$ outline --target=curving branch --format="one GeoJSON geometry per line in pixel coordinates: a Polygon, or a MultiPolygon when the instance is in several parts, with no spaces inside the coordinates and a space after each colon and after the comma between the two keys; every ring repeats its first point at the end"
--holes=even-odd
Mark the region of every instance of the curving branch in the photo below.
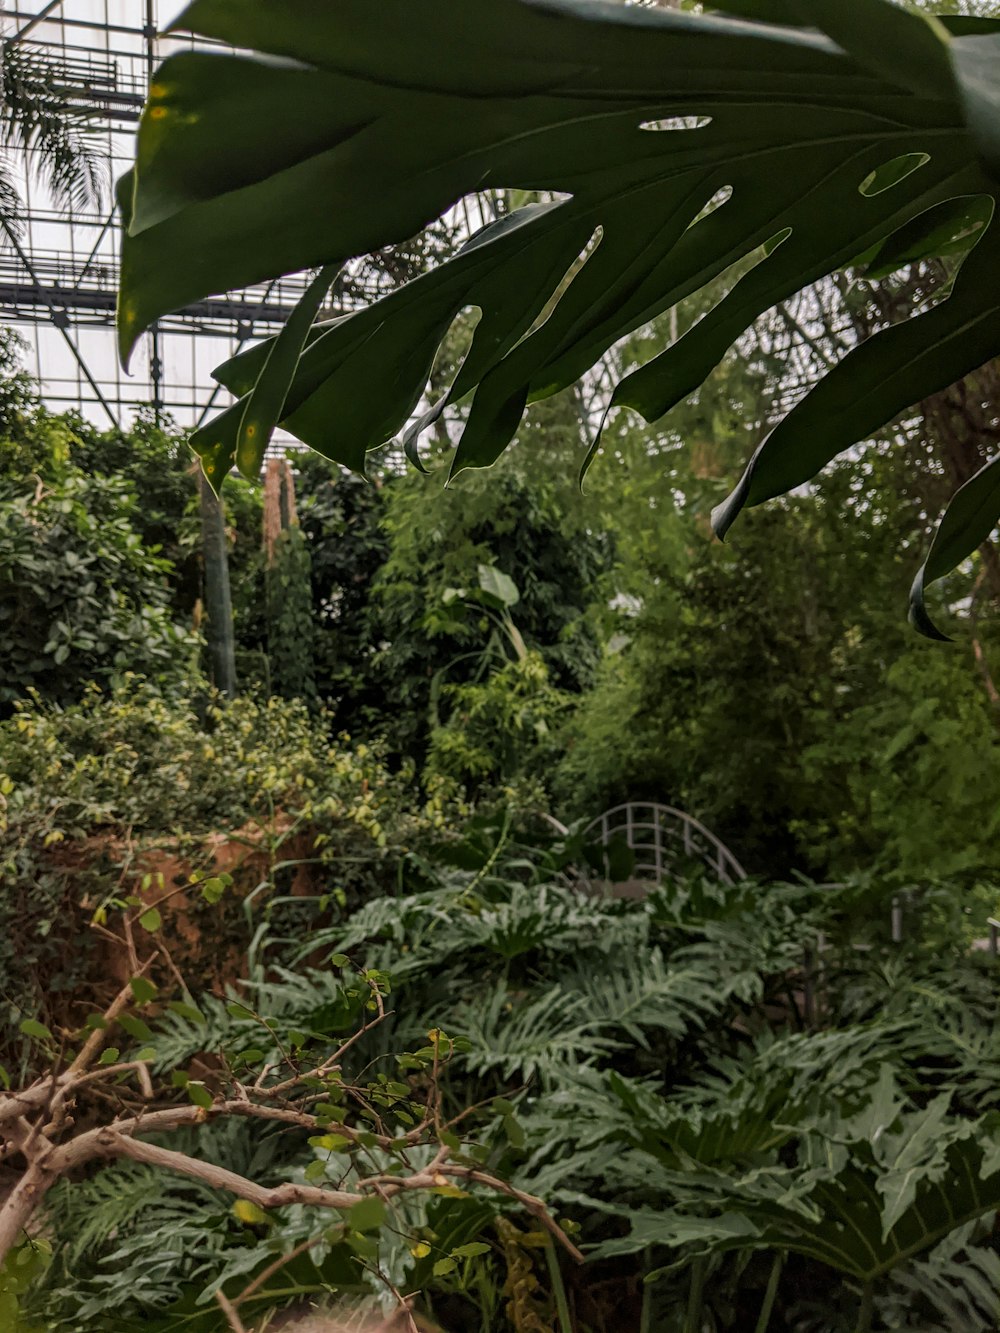
{"type": "MultiPolygon", "coordinates": [[[[273,1187],[266,1187],[235,1172],[176,1151],[116,1132],[112,1128],[93,1131],[95,1138],[87,1147],[90,1155],[83,1157],[70,1151],[64,1160],[72,1165],[97,1158],[129,1158],[135,1161],[188,1176],[253,1203],[263,1209],[276,1209],[294,1204],[331,1209],[346,1209],[361,1201],[364,1195],[291,1182],[273,1187]]],[[[61,1171],[69,1169],[56,1159],[61,1171]]]]}
{"type": "MultiPolygon", "coordinates": [[[[253,1085],[243,1083],[229,1071],[219,1071],[223,1086],[213,1098],[170,1105],[178,1095],[175,1087],[161,1085],[157,1095],[148,1061],[102,1057],[115,1024],[136,999],[131,984],[123,988],[106,1009],[101,1023],[63,1067],[57,1058],[51,1070],[23,1089],[0,1095],[0,1157],[24,1162],[20,1180],[0,1208],[0,1261],[21,1242],[50,1189],[59,1180],[94,1162],[126,1159],[182,1175],[271,1211],[293,1205],[344,1212],[374,1195],[388,1202],[404,1192],[436,1190],[453,1181],[480,1186],[517,1202],[578,1262],[584,1258],[539,1200],[485,1171],[450,1161],[451,1151],[440,1139],[463,1115],[443,1125],[436,1085],[442,1062],[437,1056],[429,1073],[430,1088],[420,1120],[404,1135],[391,1135],[378,1119],[361,1131],[339,1122],[335,1131],[355,1149],[372,1143],[396,1154],[404,1170],[410,1169],[403,1148],[423,1144],[436,1150],[432,1162],[409,1175],[361,1177],[351,1191],[291,1181],[272,1186],[150,1139],[226,1117],[261,1120],[313,1135],[330,1122],[313,1109],[322,1094],[315,1090],[340,1067],[346,1051],[387,1016],[378,983],[371,982],[375,1012],[333,1052],[302,1063],[286,1054],[275,1066],[266,1065],[253,1085]],[[76,1100],[83,1093],[113,1102],[114,1110],[106,1122],[78,1130],[74,1122],[76,1100]],[[122,1102],[130,1092],[133,1109],[122,1102]]],[[[274,1273],[316,1241],[309,1241],[288,1255],[281,1256],[238,1296],[215,1295],[234,1333],[245,1333],[238,1307],[274,1273]]],[[[140,964],[132,941],[129,964],[140,975],[149,969],[156,955],[140,964]]],[[[370,1114],[371,1109],[364,1088],[352,1087],[347,1090],[370,1114]]],[[[412,1322],[406,1302],[389,1283],[412,1322]]]]}

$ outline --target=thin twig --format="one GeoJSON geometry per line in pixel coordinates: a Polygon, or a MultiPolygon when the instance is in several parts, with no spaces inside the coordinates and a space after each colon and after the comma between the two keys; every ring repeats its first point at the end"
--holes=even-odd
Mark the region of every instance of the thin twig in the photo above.
{"type": "Polygon", "coordinates": [[[298,1073],[278,1084],[265,1088],[269,1096],[279,1095],[299,1084],[304,1077],[321,1077],[339,1066],[346,1052],[369,1032],[391,1016],[394,1011],[385,1011],[381,995],[376,992],[375,997],[378,1008],[377,1016],[367,1022],[359,1029],[319,1066],[305,1074],[298,1073]]]}
{"type": "Polygon", "coordinates": [[[296,1246],[287,1254],[281,1255],[263,1270],[244,1290],[235,1300],[234,1306],[238,1307],[251,1298],[273,1275],[325,1238],[321,1235],[308,1238],[296,1246]]]}
{"type": "MultiPolygon", "coordinates": [[[[79,1053],[66,1071],[69,1076],[78,1075],[89,1068],[93,1060],[100,1052],[107,1038],[108,1029],[135,998],[129,982],[121,990],[102,1015],[106,1027],[96,1028],[90,1035],[79,1053]]],[[[148,971],[156,955],[151,955],[147,961],[136,969],[135,976],[142,976],[148,971]]]]}
{"type": "Polygon", "coordinates": [[[400,1291],[378,1264],[374,1262],[370,1268],[391,1293],[398,1305],[400,1312],[405,1316],[407,1333],[420,1333],[419,1329],[413,1316],[410,1304],[410,1298],[404,1297],[400,1291]]]}
{"type": "MultiPolygon", "coordinates": [[[[542,1200],[518,1189],[490,1174],[470,1167],[441,1164],[432,1172],[428,1170],[411,1177],[377,1177],[378,1185],[387,1192],[434,1189],[440,1187],[450,1177],[484,1185],[515,1200],[549,1232],[578,1263],[584,1263],[584,1256],[552,1217],[542,1200]]],[[[363,1187],[371,1189],[376,1188],[376,1179],[361,1181],[363,1187]]]]}
{"type": "Polygon", "coordinates": [[[194,999],[184,979],[163,939],[158,937],[156,942],[158,950],[181,989],[181,994],[186,997],[188,1002],[194,1004],[194,999]]]}
{"type": "Polygon", "coordinates": [[[245,1326],[242,1322],[236,1308],[220,1288],[215,1294],[215,1298],[221,1309],[225,1315],[233,1333],[247,1333],[245,1326]]]}

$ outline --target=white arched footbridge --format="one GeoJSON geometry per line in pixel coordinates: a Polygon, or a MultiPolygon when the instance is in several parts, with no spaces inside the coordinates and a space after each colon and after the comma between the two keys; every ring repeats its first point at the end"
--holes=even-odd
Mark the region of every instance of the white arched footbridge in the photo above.
{"type": "Polygon", "coordinates": [[[747,878],[746,872],[736,857],[717,836],[693,816],[668,805],[646,802],[628,802],[612,808],[593,821],[583,834],[608,849],[605,859],[605,879],[612,880],[620,877],[613,873],[613,848],[624,846],[632,853],[628,879],[646,882],[658,882],[671,873],[689,872],[696,867],[707,869],[722,882],[733,883],[747,878]]]}

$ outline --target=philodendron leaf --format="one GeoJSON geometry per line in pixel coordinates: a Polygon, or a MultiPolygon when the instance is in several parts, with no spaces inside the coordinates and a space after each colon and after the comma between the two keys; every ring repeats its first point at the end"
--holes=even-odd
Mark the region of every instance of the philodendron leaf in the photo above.
{"type": "Polygon", "coordinates": [[[603,1205],[609,1211],[627,1213],[631,1234],[595,1246],[594,1257],[599,1258],[649,1249],[660,1256],[682,1250],[684,1257],[761,1249],[799,1254],[864,1283],[874,1281],[928,1250],[959,1225],[994,1212],[1000,1202],[1000,1178],[994,1146],[1000,1119],[994,1112],[977,1121],[954,1121],[935,1148],[917,1145],[910,1161],[905,1147],[925,1126],[929,1132],[941,1130],[936,1108],[905,1117],[900,1131],[902,1146],[890,1162],[875,1161],[869,1143],[856,1142],[850,1152],[820,1153],[821,1166],[719,1171],[693,1163],[671,1175],[671,1186],[684,1209],[660,1210],[603,1205]],[[699,1209],[715,1196],[725,1198],[725,1214],[705,1216],[699,1209]]]}
{"type": "Polygon", "coordinates": [[[981,236],[992,220],[996,202],[989,196],[980,195],[949,200],[930,209],[889,237],[873,254],[865,270],[865,277],[870,281],[885,277],[907,265],[933,258],[943,259],[964,256],[981,236]]]}
{"type": "Polygon", "coordinates": [[[907,13],[893,0],[870,0],[864,5],[845,5],[842,0],[795,0],[801,19],[821,29],[865,68],[883,77],[890,83],[907,88],[920,97],[931,95],[946,101],[954,96],[955,86],[949,51],[950,42],[947,30],[932,15],[907,13]]]}
{"type": "MultiPolygon", "coordinates": [[[[519,340],[541,311],[557,275],[563,274],[590,237],[589,223],[563,213],[557,204],[533,205],[486,228],[443,268],[419,278],[353,316],[314,327],[287,392],[282,425],[318,451],[363,475],[367,451],[393,437],[405,424],[420,398],[440,338],[466,304],[479,306],[484,313],[452,389],[421,422],[429,426],[446,404],[465,395],[492,360],[519,340]],[[507,265],[517,256],[523,283],[516,291],[507,287],[507,265]],[[557,223],[541,232],[534,224],[559,211],[557,223]]],[[[214,376],[235,394],[246,396],[256,382],[275,340],[269,340],[218,366],[214,376]]],[[[207,446],[232,464],[243,407],[244,398],[196,434],[192,442],[200,453],[207,446]]]]}
{"type": "Polygon", "coordinates": [[[1000,174],[1000,31],[989,34],[967,35],[954,40],[951,45],[951,56],[968,122],[984,160],[994,175],[1000,174]]]}
{"type": "Polygon", "coordinates": [[[284,403],[309,331],[339,269],[336,265],[324,267],[309,285],[286,324],[273,342],[265,364],[245,406],[236,439],[235,459],[239,471],[250,481],[258,478],[266,449],[276,426],[283,413],[284,403]]]}
{"type": "Polygon", "coordinates": [[[478,568],[478,580],[481,591],[488,596],[496,600],[502,607],[507,608],[514,606],[520,599],[520,595],[514,580],[496,567],[481,564],[478,568]]]}
{"type": "MultiPolygon", "coordinates": [[[[712,0],[711,8],[758,21],[802,27],[816,26],[809,5],[801,0],[712,0]]],[[[937,15],[934,21],[948,32],[959,35],[1000,32],[1000,19],[976,18],[961,16],[937,15]]]]}
{"type": "MultiPolygon", "coordinates": [[[[210,294],[345,260],[409,237],[473,192],[504,188],[555,199],[505,216],[447,261],[367,308],[309,332],[280,406],[264,413],[314,448],[364,474],[367,454],[400,432],[413,459],[419,434],[448,403],[468,403],[453,469],[491,466],[514,437],[526,405],[571,385],[621,339],[739,265],[744,274],[725,298],[660,357],[625,374],[612,401],[655,419],[692,391],[763,312],[863,255],[883,270],[935,253],[957,256],[981,234],[948,301],[856,348],[772,433],[717,520],[724,531],[740,509],[796,485],[910,405],[1000,353],[1000,313],[993,279],[1000,251],[987,217],[1000,182],[1000,33],[982,21],[930,20],[882,0],[723,0],[706,15],[582,0],[355,0],[317,7],[313,0],[193,0],[174,25],[233,49],[175,54],[156,73],[139,131],[135,170],[118,195],[126,223],[119,322],[123,356],[156,318],[210,294]],[[452,388],[430,408],[424,395],[436,353],[456,316],[472,307],[482,316],[452,388]]],[[[221,468],[231,465],[250,405],[242,400],[209,425],[203,439],[221,468]]],[[[278,343],[230,360],[218,377],[245,399],[278,343]]]]}
{"type": "Polygon", "coordinates": [[[1000,344],[1000,291],[993,280],[1000,260],[1000,227],[994,222],[962,266],[950,297],[925,313],[876,334],[852,350],[780,423],[757,450],[733,494],[713,512],[713,526],[723,537],[742,508],[784,493],[810,479],[851,441],[868,437],[921,396],[944,388],[968,370],[971,363],[982,364],[1000,344]]]}
{"type": "Polygon", "coordinates": [[[910,594],[910,618],[915,627],[928,637],[947,641],[948,637],[938,630],[926,610],[925,595],[928,586],[948,574],[988,539],[1000,520],[1000,456],[988,463],[956,492],[949,504],[936,531],[928,556],[915,577],[910,594]]]}

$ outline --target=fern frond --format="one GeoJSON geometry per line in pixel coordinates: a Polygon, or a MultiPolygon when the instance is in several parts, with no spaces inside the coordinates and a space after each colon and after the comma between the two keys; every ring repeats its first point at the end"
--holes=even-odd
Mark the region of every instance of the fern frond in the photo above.
{"type": "Polygon", "coordinates": [[[599,1032],[587,1013],[584,999],[557,986],[527,1001],[513,992],[498,988],[456,1019],[458,1032],[470,1039],[473,1049],[465,1058],[465,1066],[477,1074],[497,1069],[506,1079],[530,1079],[538,1076],[545,1082],[560,1077],[568,1067],[584,1065],[621,1048],[621,1043],[599,1032]]]}
{"type": "Polygon", "coordinates": [[[660,948],[618,956],[613,968],[604,969],[578,964],[561,980],[568,994],[579,996],[593,1026],[597,1029],[624,1034],[640,1045],[647,1046],[647,1030],[658,1029],[677,1039],[703,1024],[708,1017],[719,1013],[726,1003],[726,995],[719,987],[718,966],[700,962],[688,962],[679,966],[665,958],[660,948]]]}
{"type": "Polygon", "coordinates": [[[0,147],[16,146],[26,150],[37,171],[47,181],[60,203],[73,207],[101,209],[106,192],[107,164],[97,141],[92,113],[71,103],[52,86],[52,69],[45,60],[19,42],[4,42],[0,47],[0,85],[4,89],[0,102],[0,147]]]}

